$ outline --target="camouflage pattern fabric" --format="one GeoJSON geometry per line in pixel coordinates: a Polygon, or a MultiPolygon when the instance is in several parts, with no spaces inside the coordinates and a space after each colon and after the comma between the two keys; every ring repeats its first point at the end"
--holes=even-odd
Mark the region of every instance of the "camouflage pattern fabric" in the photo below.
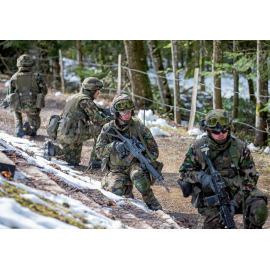
{"type": "Polygon", "coordinates": [[[89,91],[97,92],[95,91],[100,90],[103,86],[103,85],[102,81],[101,81],[94,77],[89,77],[85,79],[82,84],[82,89],[91,90],[89,91]]]}
{"type": "MultiPolygon", "coordinates": [[[[58,130],[58,141],[61,145],[61,147],[55,145],[56,152],[55,155],[58,159],[59,158],[68,162],[80,163],[82,150],[83,142],[94,138],[98,136],[101,130],[101,126],[92,126],[92,130],[89,127],[88,132],[82,135],[76,133],[74,137],[71,137],[67,135],[62,135],[58,130]],[[93,129],[94,135],[94,137],[92,131],[93,129]]],[[[97,159],[96,153],[95,152],[96,144],[94,141],[93,150],[90,156],[91,159],[97,159]]]]}
{"type": "MultiPolygon", "coordinates": [[[[109,158],[109,162],[110,172],[103,177],[102,182],[102,188],[120,196],[125,195],[130,193],[132,189],[134,181],[140,179],[146,175],[149,181],[149,174],[140,167],[139,162],[135,157],[130,164],[124,159],[120,160],[118,152],[113,148],[113,144],[115,140],[112,137],[105,134],[104,133],[112,123],[124,136],[129,134],[129,131],[133,135],[139,140],[140,140],[134,128],[134,121],[136,121],[139,132],[140,131],[146,145],[153,160],[157,159],[159,154],[158,148],[157,144],[150,131],[150,130],[137,120],[133,118],[131,122],[131,129],[129,125],[122,129],[116,124],[115,120],[108,123],[103,127],[101,132],[97,140],[96,155],[97,153],[98,158],[104,159],[105,158],[109,158]]],[[[143,200],[149,205],[155,198],[153,193],[151,189],[146,194],[142,194],[143,200]]]]}
{"type": "MultiPolygon", "coordinates": [[[[18,126],[23,125],[22,118],[22,113],[26,113],[28,121],[30,125],[30,133],[27,135],[35,135],[41,124],[39,115],[41,110],[37,108],[35,108],[35,101],[32,102],[34,103],[30,102],[27,104],[23,104],[23,108],[21,110],[14,112],[15,122],[15,130],[18,126]]],[[[9,84],[7,92],[7,95],[14,93],[16,88],[17,88],[17,81],[16,72],[12,77],[9,84]]],[[[38,76],[36,80],[40,92],[46,95],[48,91],[46,85],[41,76],[38,76]]],[[[30,72],[32,68],[26,67],[20,67],[18,71],[19,72],[30,72]]]]}
{"type": "MultiPolygon", "coordinates": [[[[132,101],[131,97],[126,94],[121,94],[116,96],[115,96],[112,102],[111,107],[111,111],[112,113],[116,113],[117,110],[116,109],[114,106],[120,103],[128,101],[132,101]]],[[[134,110],[135,106],[135,104],[133,103],[134,105],[133,107],[129,108],[122,109],[121,111],[129,111],[134,110]]]]}
{"type": "MultiPolygon", "coordinates": [[[[221,126],[225,129],[232,128],[233,128],[233,125],[232,120],[229,115],[227,111],[220,109],[216,109],[211,111],[206,114],[205,119],[206,121],[212,118],[214,118],[225,117],[229,119],[229,124],[221,126]]],[[[211,128],[209,129],[217,129],[213,127],[211,128]]]]}
{"type": "Polygon", "coordinates": [[[20,67],[31,67],[33,64],[33,62],[29,55],[23,54],[25,55],[21,55],[17,60],[17,66],[20,67]]]}
{"type": "MultiPolygon", "coordinates": [[[[218,207],[213,205],[213,206],[199,208],[197,212],[201,215],[200,216],[198,224],[198,228],[209,229],[223,229],[224,227],[222,218],[220,217],[218,207]]],[[[245,205],[246,207],[245,211],[246,215],[246,224],[248,229],[254,229],[263,227],[261,226],[256,226],[253,224],[249,222],[249,216],[253,214],[250,212],[251,206],[260,200],[267,202],[267,197],[264,193],[257,189],[253,189],[250,193],[245,199],[245,205]]],[[[236,210],[236,214],[243,214],[242,207],[241,203],[238,210],[236,210]]]]}
{"type": "MultiPolygon", "coordinates": [[[[111,169],[111,171],[103,177],[101,184],[101,187],[105,190],[109,191],[117,195],[121,196],[130,194],[133,188],[133,182],[136,180],[140,179],[144,176],[147,176],[149,180],[149,173],[141,168],[139,164],[137,163],[130,166],[130,167],[125,170],[121,170],[121,168],[117,169],[111,169]]],[[[147,193],[143,193],[142,196],[144,202],[148,204],[152,204],[151,203],[155,198],[152,190],[150,187],[150,189],[147,193]]]]}

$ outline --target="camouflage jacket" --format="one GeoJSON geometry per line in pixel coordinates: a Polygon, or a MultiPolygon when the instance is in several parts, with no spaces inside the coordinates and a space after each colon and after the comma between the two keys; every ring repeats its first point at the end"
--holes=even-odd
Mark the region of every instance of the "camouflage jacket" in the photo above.
{"type": "MultiPolygon", "coordinates": [[[[237,171],[234,165],[230,155],[229,150],[230,143],[234,143],[236,149],[238,161],[238,165],[240,168],[240,175],[242,182],[243,186],[243,190],[250,191],[255,188],[259,177],[259,175],[256,170],[254,162],[250,151],[245,144],[241,141],[233,137],[231,137],[226,146],[225,149],[213,149],[210,142],[210,147],[211,159],[215,168],[216,168],[224,179],[233,180],[237,175],[237,171]]],[[[204,172],[209,173],[209,170],[205,160],[203,158],[200,147],[211,140],[206,136],[204,136],[200,139],[195,141],[193,145],[191,145],[186,155],[183,163],[179,170],[180,176],[184,181],[192,183],[198,183],[198,176],[201,170],[206,171],[204,172]]],[[[232,185],[237,185],[238,183],[232,181],[232,185]]],[[[227,187],[226,180],[225,182],[227,187]]]]}
{"type": "MultiPolygon", "coordinates": [[[[9,84],[7,92],[7,95],[14,93],[14,92],[17,87],[17,78],[16,74],[18,73],[15,73],[12,77],[9,84]]],[[[38,75],[36,81],[40,91],[42,93],[45,95],[46,95],[48,91],[46,85],[44,81],[40,75],[38,75]]],[[[19,72],[27,72],[31,71],[31,68],[27,67],[20,67],[18,71],[19,72]]]]}
{"type": "MultiPolygon", "coordinates": [[[[114,120],[104,126],[97,140],[96,151],[97,156],[102,159],[109,158],[109,167],[118,166],[130,166],[135,163],[139,162],[135,157],[130,164],[124,159],[120,160],[118,152],[114,149],[113,144],[117,138],[113,138],[113,136],[109,136],[104,133],[109,127],[112,123],[117,127],[121,134],[125,135],[126,134],[130,137],[133,135],[140,141],[139,137],[134,126],[134,122],[136,122],[136,125],[141,134],[147,148],[153,160],[158,159],[159,152],[157,144],[152,134],[149,129],[142,124],[139,120],[133,118],[130,126],[126,130],[120,131],[114,120]]],[[[112,129],[108,133],[114,133],[112,129]]]]}

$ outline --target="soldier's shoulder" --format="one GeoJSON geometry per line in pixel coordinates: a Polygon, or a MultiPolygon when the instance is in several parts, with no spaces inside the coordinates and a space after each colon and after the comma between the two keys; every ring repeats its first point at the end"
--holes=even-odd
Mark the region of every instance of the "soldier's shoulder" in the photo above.
{"type": "Polygon", "coordinates": [[[109,122],[105,124],[104,124],[103,128],[104,132],[107,128],[109,128],[110,125],[114,123],[114,120],[113,120],[109,122]]]}
{"type": "Polygon", "coordinates": [[[195,149],[201,149],[199,148],[208,142],[207,135],[202,136],[201,138],[197,139],[194,141],[194,145],[195,149]]]}
{"type": "Polygon", "coordinates": [[[232,142],[237,148],[237,149],[241,150],[246,147],[246,143],[235,137],[236,136],[231,135],[232,142]]]}
{"type": "Polygon", "coordinates": [[[17,80],[18,72],[17,72],[13,74],[10,80],[10,81],[15,80],[17,80]]]}

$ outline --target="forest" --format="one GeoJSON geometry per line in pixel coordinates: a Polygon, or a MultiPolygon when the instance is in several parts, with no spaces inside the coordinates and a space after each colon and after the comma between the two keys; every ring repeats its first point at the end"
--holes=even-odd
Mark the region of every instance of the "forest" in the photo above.
{"type": "Polygon", "coordinates": [[[68,93],[74,93],[79,91],[81,82],[87,77],[93,76],[103,80],[104,86],[103,94],[114,95],[118,91],[132,94],[136,102],[136,109],[150,109],[165,118],[169,118],[179,124],[187,124],[190,117],[192,95],[195,81],[197,80],[197,92],[195,123],[198,127],[199,120],[210,110],[222,108],[228,111],[232,117],[234,125],[234,133],[241,139],[251,141],[257,146],[262,147],[270,144],[268,116],[270,105],[268,98],[269,63],[270,41],[264,40],[106,40],[0,40],[0,79],[10,78],[17,70],[16,63],[18,57],[23,54],[29,54],[34,61],[34,70],[39,72],[43,76],[48,88],[68,93]]]}

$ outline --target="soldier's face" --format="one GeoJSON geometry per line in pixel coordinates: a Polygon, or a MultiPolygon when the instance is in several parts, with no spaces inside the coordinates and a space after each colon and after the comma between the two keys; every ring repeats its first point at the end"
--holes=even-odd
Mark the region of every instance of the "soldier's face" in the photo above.
{"type": "Polygon", "coordinates": [[[100,92],[101,91],[97,90],[94,95],[94,99],[96,99],[100,92]]]}
{"type": "Polygon", "coordinates": [[[126,121],[130,119],[131,117],[131,111],[127,111],[125,112],[119,112],[119,114],[120,114],[122,119],[126,121]]]}
{"type": "Polygon", "coordinates": [[[222,131],[218,134],[214,134],[217,133],[218,132],[214,131],[216,133],[213,133],[213,131],[211,131],[211,134],[214,140],[221,140],[225,139],[228,135],[228,131],[224,133],[222,131]]]}

